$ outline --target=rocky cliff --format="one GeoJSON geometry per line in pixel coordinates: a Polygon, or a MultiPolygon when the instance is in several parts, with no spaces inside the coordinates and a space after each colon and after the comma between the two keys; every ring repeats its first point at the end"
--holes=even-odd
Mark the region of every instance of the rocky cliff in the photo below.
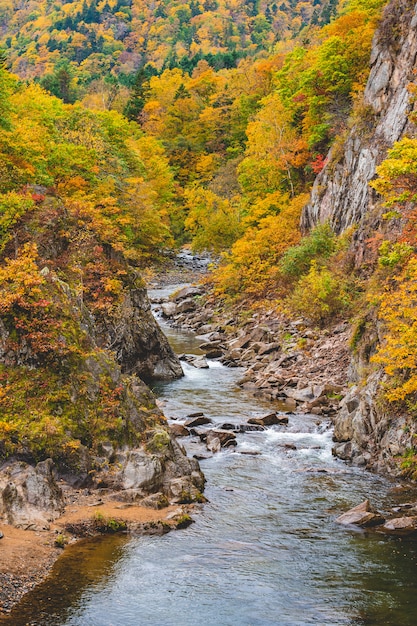
{"type": "Polygon", "coordinates": [[[157,492],[164,501],[192,501],[198,497],[204,481],[196,460],[189,458],[168,431],[166,421],[145,381],[182,376],[181,366],[152,315],[143,282],[136,268],[130,265],[121,253],[106,243],[92,218],[65,204],[58,197],[46,195],[16,226],[13,237],[2,254],[0,289],[0,502],[0,520],[20,526],[43,525],[60,515],[65,504],[65,493],[75,486],[119,492],[121,499],[136,501],[157,492]]]}
{"type": "Polygon", "coordinates": [[[329,221],[337,234],[353,225],[359,225],[374,212],[378,213],[378,197],[367,184],[374,178],[377,166],[386,156],[387,150],[410,129],[408,116],[412,108],[408,86],[413,79],[417,55],[417,5],[409,0],[394,0],[387,5],[380,25],[374,38],[370,63],[371,67],[362,102],[358,104],[351,121],[353,126],[345,141],[339,140],[329,153],[326,165],[315,181],[310,202],[303,211],[302,228],[308,230],[318,223],[329,221]]]}
{"type": "MultiPolygon", "coordinates": [[[[356,105],[351,121],[351,127],[345,139],[338,142],[329,153],[327,163],[315,182],[310,203],[305,207],[302,217],[302,226],[305,231],[328,220],[336,233],[341,233],[351,226],[355,227],[352,248],[357,268],[361,268],[369,255],[366,241],[380,231],[384,238],[393,238],[381,216],[386,211],[380,198],[368,185],[376,173],[376,168],[386,156],[389,148],[406,134],[413,135],[415,130],[408,117],[414,106],[408,87],[414,79],[417,54],[417,5],[407,0],[393,0],[387,5],[374,39],[371,60],[371,68],[362,103],[356,105]]],[[[342,409],[335,418],[335,454],[344,459],[380,471],[398,474],[406,449],[413,449],[416,429],[414,424],[407,414],[389,407],[382,397],[384,374],[377,366],[370,364],[370,357],[380,342],[380,326],[371,314],[361,321],[360,338],[355,348],[350,369],[351,389],[342,402],[342,409]]],[[[388,226],[401,232],[401,219],[388,226]]]]}

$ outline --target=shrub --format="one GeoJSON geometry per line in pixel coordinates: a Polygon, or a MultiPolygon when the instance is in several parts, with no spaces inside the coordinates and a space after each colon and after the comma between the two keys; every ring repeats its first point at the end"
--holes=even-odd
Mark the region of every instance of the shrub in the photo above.
{"type": "Polygon", "coordinates": [[[320,268],[315,261],[313,261],[309,273],[303,276],[296,286],[293,293],[288,297],[286,302],[293,313],[300,314],[315,323],[322,324],[329,319],[347,309],[350,301],[346,281],[335,275],[327,268],[320,268]]]}
{"type": "Polygon", "coordinates": [[[297,277],[308,272],[313,260],[319,257],[323,259],[329,258],[336,248],[336,237],[329,224],[325,223],[318,226],[306,237],[301,240],[300,244],[289,249],[284,254],[280,263],[280,268],[283,274],[290,277],[297,277]]]}

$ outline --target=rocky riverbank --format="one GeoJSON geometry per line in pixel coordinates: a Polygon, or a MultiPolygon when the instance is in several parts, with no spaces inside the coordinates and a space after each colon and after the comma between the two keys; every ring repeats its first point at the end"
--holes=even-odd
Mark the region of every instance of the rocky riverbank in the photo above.
{"type": "Polygon", "coordinates": [[[173,528],[182,527],[189,522],[188,512],[192,503],[203,501],[204,478],[195,459],[188,458],[182,448],[161,421],[159,428],[147,432],[147,440],[142,447],[115,449],[110,443],[101,446],[101,457],[95,457],[96,467],[88,476],[62,473],[52,460],[48,459],[35,465],[12,459],[2,465],[0,475],[0,510],[1,522],[0,557],[0,578],[2,585],[0,596],[0,611],[7,611],[30,589],[43,579],[65,545],[79,538],[108,532],[155,533],[163,534],[173,528]]]}
{"type": "MultiPolygon", "coordinates": [[[[348,322],[340,322],[325,330],[311,328],[302,320],[290,321],[274,311],[257,311],[248,315],[243,308],[232,311],[219,310],[215,297],[206,293],[206,287],[197,284],[181,288],[168,298],[159,298],[154,304],[159,314],[175,327],[192,330],[201,338],[201,355],[182,354],[179,358],[197,368],[206,368],[212,358],[230,367],[244,367],[245,371],[239,382],[240,386],[254,395],[270,401],[272,410],[269,414],[238,424],[214,423],[202,413],[190,414],[184,423],[171,424],[172,432],[179,437],[191,437],[201,441],[201,459],[224,448],[237,446],[237,436],[253,429],[263,430],[275,425],[283,427],[290,422],[292,412],[305,413],[313,416],[317,424],[335,423],[338,432],[340,418],[357,407],[352,398],[352,386],[348,383],[351,372],[351,328],[348,322]]],[[[348,527],[356,526],[377,532],[402,537],[417,537],[417,506],[415,488],[411,483],[401,483],[392,488],[391,506],[382,514],[375,510],[368,501],[343,514],[335,521],[348,527]]],[[[357,455],[354,460],[354,465],[367,466],[366,457],[357,455]]],[[[335,436],[334,455],[339,456],[341,445],[335,436]]]]}
{"type": "Polygon", "coordinates": [[[19,600],[46,577],[57,559],[68,544],[72,544],[82,538],[95,536],[106,533],[123,532],[135,535],[163,534],[177,528],[182,528],[191,523],[192,505],[172,505],[158,509],[156,497],[140,504],[114,499],[116,494],[97,493],[82,489],[73,490],[66,495],[70,503],[63,514],[53,522],[44,525],[44,527],[20,528],[10,525],[1,525],[0,556],[0,623],[2,614],[8,613],[19,600]]]}
{"type": "Polygon", "coordinates": [[[196,367],[205,367],[207,358],[216,358],[229,367],[244,367],[246,370],[239,383],[241,387],[252,392],[256,396],[282,403],[284,409],[311,413],[318,416],[332,416],[336,414],[347,391],[350,356],[349,349],[350,327],[347,322],[337,324],[330,330],[311,329],[301,320],[290,321],[273,310],[256,312],[248,316],[244,308],[233,311],[217,311],[215,298],[210,296],[204,298],[204,288],[200,286],[190,286],[182,289],[164,301],[157,302],[157,309],[163,317],[175,326],[191,329],[201,336],[201,346],[202,356],[196,359],[180,354],[180,359],[187,360],[196,367]]]}

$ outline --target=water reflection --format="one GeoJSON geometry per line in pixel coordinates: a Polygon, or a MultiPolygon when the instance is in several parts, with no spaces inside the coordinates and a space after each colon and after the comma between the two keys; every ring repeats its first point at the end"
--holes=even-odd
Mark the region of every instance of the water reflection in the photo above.
{"type": "Polygon", "coordinates": [[[112,585],[117,573],[117,568],[121,561],[125,546],[129,539],[125,536],[110,536],[81,541],[73,546],[68,546],[54,566],[48,578],[41,584],[25,596],[17,607],[7,616],[0,618],[0,623],[9,626],[60,626],[67,622],[68,617],[78,606],[86,590],[90,593],[98,593],[108,584],[112,585]]]}

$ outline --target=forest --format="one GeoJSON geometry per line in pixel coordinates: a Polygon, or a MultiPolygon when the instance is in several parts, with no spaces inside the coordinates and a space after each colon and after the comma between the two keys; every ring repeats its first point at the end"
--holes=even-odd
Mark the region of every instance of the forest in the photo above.
{"type": "MultiPolygon", "coordinates": [[[[352,253],[355,226],[337,235],[326,222],[307,233],[300,230],[300,217],[317,174],[339,160],[344,140],[354,125],[365,124],[369,111],[363,100],[373,37],[385,0],[293,1],[208,0],[204,2],[101,0],[67,2],[0,0],[1,67],[0,72],[0,296],[2,365],[0,370],[1,432],[11,434],[5,455],[15,452],[28,437],[37,455],[56,454],[34,426],[36,420],[45,425],[60,452],[83,438],[71,407],[64,421],[61,406],[71,406],[70,390],[61,389],[61,399],[44,378],[60,376],[92,350],[57,291],[57,282],[86,300],[97,316],[113,315],[135,270],[145,273],[169,251],[187,243],[195,252],[207,250],[218,260],[208,282],[224,308],[243,301],[250,310],[269,306],[290,317],[301,317],[320,329],[340,318],[353,320],[352,350],[370,316],[378,320],[384,329],[382,343],[371,359],[386,372],[385,402],[412,413],[417,389],[415,281],[417,270],[415,241],[417,185],[416,172],[417,140],[409,136],[392,146],[371,185],[384,203],[386,224],[403,222],[400,235],[375,232],[368,242],[367,264],[356,265],[352,253]],[[59,250],[47,250],[46,234],[52,230],[59,250]],[[22,386],[23,373],[31,382],[22,386]]],[[[88,407],[97,413],[96,428],[107,432],[121,389],[107,379],[99,410],[88,407]]],[[[415,98],[416,86],[410,84],[410,98],[415,98]]]]}

